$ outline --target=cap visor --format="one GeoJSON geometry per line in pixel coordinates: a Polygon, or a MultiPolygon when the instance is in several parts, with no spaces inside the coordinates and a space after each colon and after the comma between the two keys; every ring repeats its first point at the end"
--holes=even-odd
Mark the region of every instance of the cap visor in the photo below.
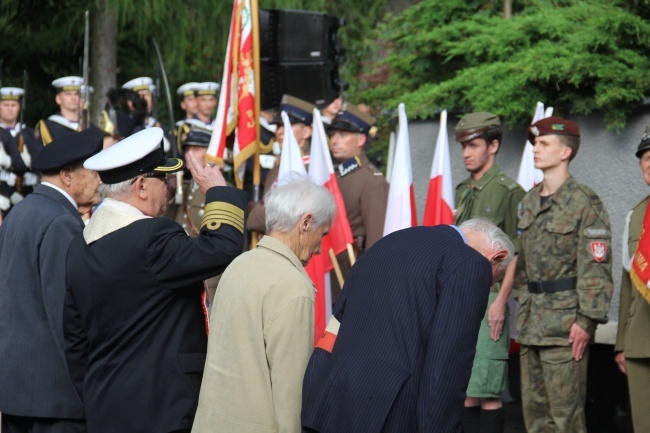
{"type": "Polygon", "coordinates": [[[176,172],[182,170],[184,164],[182,160],[178,158],[167,158],[164,164],[156,167],[151,171],[157,172],[168,173],[176,172]]]}

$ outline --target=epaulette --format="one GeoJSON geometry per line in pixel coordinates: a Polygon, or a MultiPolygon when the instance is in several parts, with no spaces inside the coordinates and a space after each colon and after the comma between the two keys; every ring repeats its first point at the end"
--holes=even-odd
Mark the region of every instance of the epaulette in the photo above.
{"type": "Polygon", "coordinates": [[[589,197],[592,205],[601,205],[602,201],[596,192],[588,186],[583,184],[578,184],[579,188],[589,197]]]}
{"type": "Polygon", "coordinates": [[[499,176],[498,175],[497,181],[503,186],[510,191],[516,190],[516,189],[520,188],[520,185],[515,181],[507,176],[503,175],[499,176]]]}

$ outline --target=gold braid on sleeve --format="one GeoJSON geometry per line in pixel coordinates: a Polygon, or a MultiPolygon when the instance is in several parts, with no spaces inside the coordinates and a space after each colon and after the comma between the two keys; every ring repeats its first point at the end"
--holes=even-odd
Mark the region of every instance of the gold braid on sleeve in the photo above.
{"type": "Polygon", "coordinates": [[[201,224],[201,230],[205,227],[209,230],[216,230],[220,228],[222,224],[227,224],[232,226],[238,230],[243,234],[244,230],[244,210],[237,207],[237,206],[224,202],[212,202],[205,205],[205,212],[201,224]]]}

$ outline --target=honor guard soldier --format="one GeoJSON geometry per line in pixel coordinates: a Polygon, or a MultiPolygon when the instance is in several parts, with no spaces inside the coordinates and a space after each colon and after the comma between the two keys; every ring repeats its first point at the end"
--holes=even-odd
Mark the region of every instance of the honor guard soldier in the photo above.
{"type": "MultiPolygon", "coordinates": [[[[281,115],[282,111],[286,112],[292,127],[292,131],[297,141],[303,156],[303,161],[307,166],[309,162],[309,144],[312,133],[313,111],[317,106],[301,99],[288,95],[284,95],[278,108],[277,114],[272,123],[276,126],[275,140],[282,145],[284,138],[285,130],[281,115]]],[[[265,220],[264,205],[262,201],[257,203],[249,203],[249,213],[247,221],[247,229],[253,231],[260,233],[266,233],[265,220]]],[[[276,160],[275,166],[269,170],[264,181],[263,190],[260,192],[261,196],[271,190],[277,181],[279,169],[279,160],[276,160]]]]}
{"type": "Polygon", "coordinates": [[[194,118],[202,122],[206,125],[212,127],[213,119],[212,115],[217,105],[217,96],[220,86],[217,82],[204,82],[197,84],[195,93],[197,112],[194,118]]]}
{"type": "Polygon", "coordinates": [[[580,145],[580,130],[574,122],[557,117],[548,117],[533,124],[529,129],[529,140],[532,144],[536,167],[544,172],[544,180],[525,195],[519,211],[520,250],[518,266],[522,272],[518,274],[520,306],[516,320],[520,349],[523,414],[527,432],[583,433],[587,431],[584,410],[586,396],[589,347],[598,323],[606,323],[613,286],[611,271],[612,259],[610,221],[601,199],[592,189],[579,183],[569,172],[570,161],[576,156],[580,145]]]}
{"type": "Polygon", "coordinates": [[[35,140],[41,140],[43,145],[47,145],[54,139],[66,133],[75,131],[79,131],[80,97],[80,90],[83,83],[83,78],[76,76],[69,76],[56,79],[52,83],[56,90],[55,102],[59,107],[59,113],[50,116],[46,119],[39,121],[35,129],[35,140]]]}
{"type": "MultiPolygon", "coordinates": [[[[650,431],[650,412],[647,408],[648,402],[648,389],[650,389],[650,345],[648,345],[650,329],[650,290],[647,285],[650,281],[649,269],[642,265],[650,260],[650,214],[648,214],[648,204],[650,197],[646,197],[627,214],[623,243],[623,265],[620,292],[618,331],[615,348],[616,354],[615,359],[621,371],[627,376],[632,414],[632,421],[635,433],[650,431]]],[[[636,156],[639,160],[642,176],[645,183],[650,186],[650,127],[646,127],[646,131],[636,151],[636,156]]]]}
{"type": "MultiPolygon", "coordinates": [[[[370,247],[382,237],[388,197],[389,185],[381,172],[373,165],[369,161],[363,149],[374,132],[375,119],[351,104],[344,104],[343,109],[334,117],[329,128],[332,154],[334,158],[338,163],[337,172],[338,185],[345,204],[346,211],[354,239],[357,256],[370,247]]],[[[346,252],[337,256],[344,279],[352,266],[346,252]]],[[[337,299],[340,292],[337,279],[332,277],[333,295],[333,302],[337,299]]]]}
{"type": "MultiPolygon", "coordinates": [[[[42,148],[42,144],[34,139],[34,130],[19,122],[20,114],[22,107],[22,103],[24,96],[24,89],[13,87],[5,87],[0,89],[0,127],[8,131],[15,140],[19,152],[23,161],[26,170],[30,170],[32,158],[36,156],[42,148]]],[[[33,191],[33,188],[39,183],[39,175],[31,171],[27,171],[21,176],[14,173],[16,177],[13,187],[15,192],[23,196],[33,191]]],[[[15,196],[14,201],[21,197],[15,196]]]]}
{"type": "Polygon", "coordinates": [[[151,77],[139,77],[129,81],[121,87],[132,90],[139,94],[146,102],[147,106],[147,116],[143,125],[145,128],[156,127],[162,128],[164,132],[163,143],[163,148],[166,154],[171,150],[171,142],[168,136],[168,130],[152,115],[157,107],[157,101],[154,100],[154,96],[156,88],[151,77]]]}
{"type": "Polygon", "coordinates": [[[132,90],[139,94],[147,103],[148,116],[144,125],[146,128],[156,126],[160,126],[157,120],[152,115],[154,108],[154,103],[153,96],[156,88],[151,77],[139,77],[129,81],[121,87],[132,90]]]}
{"type": "MultiPolygon", "coordinates": [[[[459,122],[455,130],[456,141],[461,144],[463,160],[470,176],[456,187],[455,201],[457,210],[454,223],[458,225],[470,219],[482,218],[493,222],[510,237],[518,251],[517,221],[517,208],[526,192],[498,167],[495,160],[501,146],[502,132],[500,118],[493,113],[479,112],[466,115],[459,122]]],[[[496,283],[491,287],[487,309],[481,325],[463,416],[463,433],[503,433],[504,413],[501,400],[501,395],[506,383],[509,342],[508,312],[507,303],[512,289],[516,264],[514,259],[509,265],[503,281],[496,283]]]]}
{"type": "Polygon", "coordinates": [[[183,126],[188,119],[192,119],[196,116],[197,112],[196,87],[200,84],[196,82],[190,82],[182,85],[177,89],[177,93],[181,99],[180,106],[184,114],[183,118],[176,122],[174,134],[176,137],[177,143],[180,143],[182,138],[182,134],[188,134],[189,129],[183,131],[183,126]]]}
{"type": "Polygon", "coordinates": [[[184,113],[184,118],[176,123],[182,123],[186,119],[194,118],[197,113],[197,101],[196,96],[197,86],[200,84],[196,82],[190,82],[182,85],[177,89],[177,93],[181,99],[180,106],[184,113]]]}

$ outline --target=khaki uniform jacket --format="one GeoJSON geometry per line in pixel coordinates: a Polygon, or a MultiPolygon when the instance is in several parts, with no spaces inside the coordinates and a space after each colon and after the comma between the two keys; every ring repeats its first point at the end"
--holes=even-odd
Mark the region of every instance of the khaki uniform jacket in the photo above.
{"type": "MultiPolygon", "coordinates": [[[[626,358],[650,358],[650,338],[648,338],[648,330],[650,330],[650,305],[633,286],[630,279],[629,271],[624,268],[622,274],[620,293],[619,320],[615,351],[623,351],[626,358]]],[[[624,241],[624,254],[628,253],[630,258],[634,255],[639,241],[644,218],[649,198],[645,198],[642,202],[637,205],[632,211],[629,224],[628,237],[624,241]]]]}
{"type": "Polygon", "coordinates": [[[208,345],[208,352],[193,433],[301,433],[300,417],[303,376],[313,347],[315,289],[298,258],[286,245],[268,235],[261,239],[256,248],[238,257],[223,274],[211,312],[211,329],[208,345]]]}
{"type": "Polygon", "coordinates": [[[343,176],[337,176],[338,184],[344,201],[349,222],[354,237],[365,236],[365,249],[369,248],[383,236],[383,232],[387,205],[389,185],[381,172],[369,162],[364,152],[359,157],[361,165],[343,176]]]}
{"type": "MultiPolygon", "coordinates": [[[[511,238],[518,253],[519,249],[517,226],[518,222],[517,215],[518,207],[526,192],[515,181],[507,176],[495,163],[483,176],[479,181],[474,181],[470,176],[456,187],[455,202],[458,207],[464,194],[471,188],[474,190],[474,199],[469,218],[482,218],[491,221],[504,231],[511,238]]],[[[455,221],[457,225],[463,222],[458,219],[459,212],[455,221]]]]}
{"type": "Polygon", "coordinates": [[[530,293],[523,278],[517,279],[520,286],[520,307],[516,319],[519,342],[525,345],[546,345],[569,346],[568,336],[572,324],[576,323],[583,329],[593,335],[597,323],[606,323],[613,287],[611,268],[611,234],[609,217],[598,195],[588,187],[579,184],[571,175],[549,199],[541,206],[541,184],[527,193],[523,200],[519,223],[521,250],[517,264],[520,269],[519,275],[530,281],[550,281],[577,276],[576,290],[568,290],[552,293],[530,293]]]}

